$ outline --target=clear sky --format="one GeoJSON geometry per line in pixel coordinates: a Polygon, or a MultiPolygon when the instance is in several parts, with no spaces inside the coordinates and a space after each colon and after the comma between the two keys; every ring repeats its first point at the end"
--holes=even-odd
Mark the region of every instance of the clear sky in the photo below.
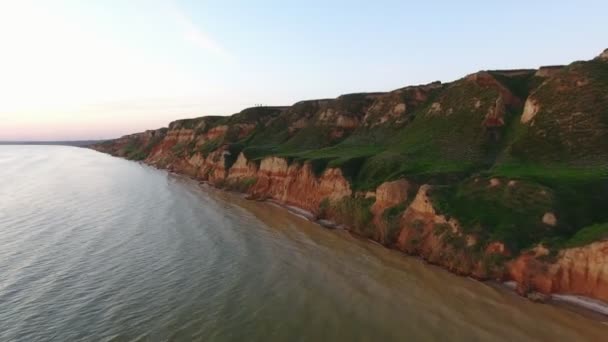
{"type": "Polygon", "coordinates": [[[287,105],[303,99],[335,97],[343,93],[366,91],[387,91],[407,85],[425,83],[437,80],[450,81],[481,69],[535,67],[592,58],[608,47],[608,1],[533,1],[405,1],[336,1],[324,0],[292,1],[70,0],[0,0],[0,140],[49,140],[109,138],[146,129],[162,127],[174,119],[207,115],[227,115],[256,104],[287,105]]]}

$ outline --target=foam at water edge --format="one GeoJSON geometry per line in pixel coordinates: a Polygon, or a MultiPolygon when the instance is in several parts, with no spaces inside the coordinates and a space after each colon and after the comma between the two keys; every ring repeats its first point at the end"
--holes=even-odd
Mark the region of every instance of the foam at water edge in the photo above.
{"type": "Polygon", "coordinates": [[[601,301],[586,297],[573,295],[553,294],[551,299],[577,305],[596,312],[606,315],[608,315],[608,303],[606,303],[601,301]]]}

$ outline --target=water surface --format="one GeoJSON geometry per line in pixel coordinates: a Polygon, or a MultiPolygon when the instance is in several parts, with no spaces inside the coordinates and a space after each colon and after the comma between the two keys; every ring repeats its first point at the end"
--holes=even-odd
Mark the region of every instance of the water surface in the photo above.
{"type": "Polygon", "coordinates": [[[0,341],[348,341],[435,340],[439,341],[540,340],[600,341],[608,335],[608,325],[554,306],[533,304],[514,295],[444,271],[342,232],[327,230],[272,205],[244,200],[236,195],[200,187],[196,182],[133,162],[126,161],[89,150],[70,147],[30,146],[0,146],[0,341]]]}

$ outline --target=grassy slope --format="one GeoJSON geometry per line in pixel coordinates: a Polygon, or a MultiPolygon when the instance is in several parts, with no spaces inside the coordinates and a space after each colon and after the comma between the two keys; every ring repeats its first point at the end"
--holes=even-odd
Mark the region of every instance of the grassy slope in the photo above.
{"type": "Polygon", "coordinates": [[[499,153],[496,164],[480,173],[488,177],[500,177],[519,180],[529,188],[527,202],[519,196],[512,196],[508,190],[487,189],[479,193],[470,182],[464,182],[435,194],[436,202],[446,213],[456,216],[470,229],[481,229],[487,239],[502,239],[514,250],[529,247],[541,241],[550,246],[558,248],[583,244],[606,236],[596,232],[605,231],[604,222],[608,221],[608,128],[608,62],[595,61],[574,63],[541,85],[537,78],[531,77],[527,81],[509,85],[517,87],[520,94],[526,89],[541,106],[531,125],[520,124],[518,117],[510,123],[505,149],[499,153]],[[540,218],[545,210],[557,213],[559,225],[553,228],[543,227],[540,218]],[[549,202],[537,197],[535,188],[545,188],[552,198],[549,202]]]}
{"type": "MultiPolygon", "coordinates": [[[[502,240],[514,251],[529,247],[541,241],[559,247],[575,245],[602,237],[608,217],[608,69],[608,62],[594,61],[573,63],[547,80],[534,76],[532,72],[509,76],[499,72],[489,72],[495,79],[523,102],[529,95],[538,100],[541,108],[533,121],[534,125],[520,123],[522,107],[507,108],[505,127],[498,129],[498,138],[482,126],[485,116],[498,97],[497,87],[464,79],[435,88],[424,101],[408,99],[409,92],[389,94],[390,98],[408,103],[407,119],[400,118],[377,125],[364,124],[353,130],[342,130],[335,136],[336,126],[322,119],[322,114],[328,110],[362,121],[365,113],[374,103],[376,97],[359,94],[346,95],[334,100],[305,101],[288,108],[252,108],[230,117],[211,117],[177,121],[172,128],[193,128],[200,134],[215,126],[252,123],[257,126],[249,136],[239,139],[231,135],[204,145],[205,154],[227,144],[234,156],[242,151],[250,160],[272,155],[282,156],[291,161],[311,161],[317,173],[328,167],[341,167],[356,190],[369,190],[388,180],[404,177],[419,183],[441,184],[431,196],[440,211],[461,221],[465,230],[477,234],[482,242],[502,240]],[[558,215],[558,226],[549,227],[541,223],[542,215],[550,210],[558,215]],[[488,187],[488,179],[498,177],[503,180],[500,186],[488,187]],[[513,187],[507,185],[509,179],[519,180],[513,187]]],[[[131,151],[139,158],[149,147],[131,151]]],[[[357,202],[340,204],[348,212],[357,202]]],[[[382,104],[382,111],[394,105],[391,100],[382,104]]]]}

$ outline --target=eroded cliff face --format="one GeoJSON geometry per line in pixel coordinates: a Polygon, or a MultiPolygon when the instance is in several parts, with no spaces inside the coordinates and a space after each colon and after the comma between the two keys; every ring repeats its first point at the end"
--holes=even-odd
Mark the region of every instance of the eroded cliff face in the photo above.
{"type": "Polygon", "coordinates": [[[508,264],[508,274],[510,278],[517,282],[517,289],[520,294],[525,294],[531,291],[537,291],[545,294],[556,293],[568,293],[596,298],[608,302],[608,241],[593,243],[587,246],[567,249],[560,251],[553,262],[543,261],[549,252],[544,248],[538,247],[520,256],[508,264]]]}
{"type": "Polygon", "coordinates": [[[144,159],[157,144],[165,138],[167,132],[166,128],[155,130],[148,130],[144,132],[127,135],[115,140],[102,143],[96,145],[95,148],[99,151],[113,155],[137,160],[144,159]]]}
{"type": "Polygon", "coordinates": [[[271,198],[285,204],[296,206],[314,213],[318,213],[320,204],[324,199],[337,200],[352,194],[349,182],[343,177],[341,170],[329,168],[318,177],[314,174],[310,163],[288,165],[285,159],[274,157],[262,159],[259,169],[256,174],[256,182],[249,191],[255,198],[271,198]]]}
{"type": "Polygon", "coordinates": [[[254,179],[257,175],[258,169],[258,165],[254,162],[248,161],[243,153],[239,153],[236,161],[229,171],[228,178],[227,178],[229,182],[236,182],[248,179],[254,179]]]}
{"type": "Polygon", "coordinates": [[[426,85],[412,86],[407,87],[390,92],[377,97],[372,106],[368,108],[363,119],[365,125],[373,127],[383,124],[387,122],[392,122],[397,125],[401,125],[407,123],[416,109],[426,102],[433,93],[435,91],[442,88],[441,82],[435,82],[426,85]]]}
{"type": "MultiPolygon", "coordinates": [[[[288,107],[254,107],[228,117],[206,117],[174,121],[168,128],[134,134],[94,146],[97,150],[181,173],[216,186],[245,193],[252,199],[267,199],[306,210],[321,219],[331,220],[355,233],[411,255],[416,255],[456,273],[482,279],[515,280],[522,295],[529,292],[578,294],[608,301],[608,242],[595,242],[582,247],[563,249],[553,256],[544,247],[528,248],[554,232],[567,228],[568,216],[555,211],[550,200],[557,195],[552,189],[523,179],[492,176],[478,183],[479,176],[469,171],[501,166],[501,160],[525,155],[528,161],[550,159],[552,152],[563,160],[563,150],[578,166],[585,165],[584,152],[595,150],[593,162],[602,161],[608,149],[600,148],[608,139],[604,122],[597,114],[599,110],[585,94],[599,94],[606,81],[597,79],[598,71],[607,72],[604,53],[592,62],[538,70],[488,71],[479,72],[448,84],[435,83],[398,89],[387,93],[348,94],[334,99],[303,101],[288,107]],[[433,192],[439,185],[462,192],[478,201],[487,201],[485,209],[495,211],[495,203],[506,203],[505,208],[516,215],[528,215],[517,207],[518,203],[549,203],[542,211],[505,227],[496,222],[480,224],[457,215],[465,225],[443,211],[456,203],[434,202],[433,192]],[[535,229],[539,236],[524,236],[523,248],[513,248],[505,234],[517,243],[521,237],[510,230],[535,229]],[[514,124],[521,124],[520,131],[507,134],[514,124]],[[575,109],[567,113],[562,110],[566,102],[575,109]],[[576,133],[578,145],[565,138],[576,133]],[[549,142],[548,134],[557,135],[549,142]]],[[[592,223],[607,221],[605,217],[597,214],[592,223]]]]}
{"type": "MultiPolygon", "coordinates": [[[[183,130],[177,133],[169,134],[147,161],[152,164],[159,160],[170,158],[173,162],[165,166],[172,170],[189,175],[217,186],[226,185],[230,188],[246,192],[254,199],[271,199],[283,204],[297,207],[318,215],[323,202],[336,203],[342,199],[359,195],[375,199],[369,210],[373,217],[371,224],[377,229],[373,239],[386,244],[389,227],[384,214],[386,210],[407,203],[399,219],[396,243],[389,245],[410,255],[417,255],[434,264],[442,266],[455,273],[482,279],[515,280],[518,285],[518,292],[523,295],[532,291],[544,293],[567,293],[587,296],[608,301],[608,242],[595,243],[588,246],[561,251],[553,263],[542,258],[548,252],[541,247],[527,252],[502,267],[487,262],[496,256],[509,257],[510,253],[503,243],[493,242],[486,246],[480,254],[471,253],[477,242],[476,236],[463,233],[457,220],[437,213],[429,196],[432,186],[424,184],[418,187],[405,179],[382,183],[374,191],[355,195],[349,182],[338,168],[328,168],[319,175],[315,174],[310,163],[290,163],[284,158],[268,157],[256,162],[248,160],[244,154],[240,153],[230,168],[226,169],[226,149],[218,149],[207,156],[197,153],[187,158],[175,158],[169,148],[180,142],[189,142],[195,139],[188,132],[183,130]]],[[[329,210],[326,218],[340,220],[329,210]]],[[[217,130],[211,132],[211,138],[217,138],[217,130]]]]}
{"type": "Polygon", "coordinates": [[[403,214],[401,218],[401,230],[398,237],[397,248],[409,254],[418,255],[430,262],[444,267],[457,274],[468,275],[481,279],[493,278],[503,278],[502,270],[489,268],[483,265],[479,257],[475,257],[467,251],[477,243],[476,238],[472,235],[463,234],[459,224],[455,219],[446,217],[437,213],[428,194],[431,189],[430,185],[421,185],[415,198],[403,214]]]}
{"type": "MultiPolygon", "coordinates": [[[[511,256],[509,252],[501,242],[491,242],[480,255],[471,253],[477,242],[476,236],[462,233],[460,225],[457,220],[438,214],[428,193],[433,187],[425,184],[418,187],[405,179],[382,183],[374,191],[356,195],[340,169],[328,168],[319,175],[315,174],[310,163],[290,163],[284,158],[268,157],[256,162],[248,160],[244,154],[240,153],[230,168],[226,169],[226,149],[218,149],[205,157],[200,152],[186,158],[176,158],[171,151],[171,147],[178,143],[188,143],[196,139],[186,129],[169,134],[147,161],[152,164],[160,160],[173,160],[166,167],[176,172],[183,173],[218,186],[226,185],[231,188],[246,192],[254,199],[270,199],[286,205],[295,206],[318,215],[323,202],[336,203],[342,199],[359,195],[375,199],[369,210],[373,217],[371,224],[377,229],[373,239],[386,244],[389,227],[385,217],[385,211],[403,204],[407,204],[399,218],[395,243],[390,246],[411,255],[417,255],[434,264],[442,266],[455,273],[482,279],[515,280],[518,285],[518,291],[523,295],[532,291],[544,293],[568,293],[587,296],[608,301],[608,242],[597,243],[584,247],[561,251],[553,263],[542,258],[548,252],[540,247],[527,252],[510,262],[503,268],[486,261],[496,256],[511,256]]],[[[339,220],[330,210],[327,215],[328,219],[339,220]]],[[[217,130],[211,131],[210,139],[217,138],[217,130]]]]}
{"type": "Polygon", "coordinates": [[[499,95],[503,100],[504,103],[509,106],[518,106],[521,104],[521,100],[510,91],[506,86],[501,83],[492,75],[488,72],[482,71],[470,75],[466,77],[467,81],[473,82],[479,86],[491,88],[497,90],[499,95]]]}
{"type": "Polygon", "coordinates": [[[397,248],[409,254],[419,255],[431,263],[441,265],[458,274],[468,275],[481,279],[514,280],[517,284],[518,293],[525,295],[531,292],[539,292],[544,294],[559,293],[579,295],[608,301],[608,242],[597,242],[586,246],[561,250],[555,258],[545,258],[550,253],[546,248],[539,246],[508,262],[504,268],[486,262],[497,256],[509,257],[510,253],[501,242],[493,242],[487,245],[481,258],[474,258],[466,252],[468,248],[474,247],[477,242],[475,236],[462,234],[459,224],[456,220],[437,214],[427,193],[431,187],[427,185],[422,185],[416,197],[401,218],[402,226],[398,241],[397,248]],[[459,237],[464,248],[449,243],[459,237]]]}
{"type": "Polygon", "coordinates": [[[538,112],[540,108],[540,107],[538,103],[533,97],[529,97],[525,104],[523,113],[521,117],[521,122],[525,124],[529,123],[535,117],[538,112]]]}
{"type": "MultiPolygon", "coordinates": [[[[242,152],[231,166],[226,168],[227,149],[219,149],[205,156],[199,153],[184,158],[176,157],[170,149],[178,143],[187,143],[196,140],[188,130],[166,134],[165,139],[153,150],[146,162],[152,165],[166,168],[218,186],[224,186],[246,192],[254,199],[270,199],[286,205],[295,206],[318,215],[323,202],[336,203],[345,198],[361,195],[375,199],[369,210],[373,217],[371,224],[377,229],[373,239],[382,243],[387,243],[388,226],[384,214],[389,209],[402,204],[407,204],[399,218],[395,243],[389,245],[407,254],[420,256],[431,263],[442,266],[455,273],[482,279],[515,280],[518,285],[518,292],[524,295],[529,292],[577,294],[608,301],[608,242],[595,243],[588,246],[561,251],[554,262],[544,261],[543,256],[548,252],[540,248],[525,253],[507,264],[505,268],[486,262],[494,256],[508,256],[511,254],[500,241],[489,244],[480,255],[471,253],[477,241],[475,236],[462,233],[459,221],[437,213],[429,196],[432,186],[424,184],[418,187],[405,179],[382,183],[374,191],[363,194],[354,193],[349,182],[339,168],[328,168],[319,175],[315,174],[310,163],[290,163],[284,158],[268,157],[256,162],[248,160],[242,152]]],[[[329,210],[327,219],[340,220],[329,210]]],[[[118,148],[126,143],[124,139],[116,142],[118,148]]],[[[147,134],[138,138],[143,140],[152,137],[147,134]]],[[[215,136],[217,131],[212,131],[211,136],[215,136]]]]}
{"type": "MultiPolygon", "coordinates": [[[[226,158],[230,152],[225,149],[219,149],[211,153],[205,158],[200,152],[186,158],[176,158],[169,149],[161,149],[151,158],[145,161],[155,166],[157,160],[171,160],[171,162],[163,166],[175,172],[186,174],[202,181],[206,181],[217,186],[226,186],[247,192],[252,198],[261,199],[272,199],[286,205],[292,205],[317,214],[322,200],[336,201],[352,194],[350,183],[344,177],[340,169],[328,168],[319,176],[315,175],[310,163],[295,163],[289,164],[286,159],[277,157],[269,157],[257,162],[247,160],[244,154],[240,153],[231,167],[226,169],[226,158]],[[168,155],[162,155],[164,150],[168,155]]],[[[165,145],[170,146],[171,142],[165,145]]]]}
{"type": "Polygon", "coordinates": [[[379,242],[384,244],[391,243],[389,235],[391,229],[390,225],[386,220],[384,216],[385,211],[391,208],[399,209],[397,206],[403,205],[410,201],[411,193],[416,186],[404,179],[394,181],[386,182],[377,187],[375,191],[366,193],[364,197],[376,199],[369,209],[373,216],[373,223],[377,230],[376,234],[374,234],[374,238],[379,242]]]}

